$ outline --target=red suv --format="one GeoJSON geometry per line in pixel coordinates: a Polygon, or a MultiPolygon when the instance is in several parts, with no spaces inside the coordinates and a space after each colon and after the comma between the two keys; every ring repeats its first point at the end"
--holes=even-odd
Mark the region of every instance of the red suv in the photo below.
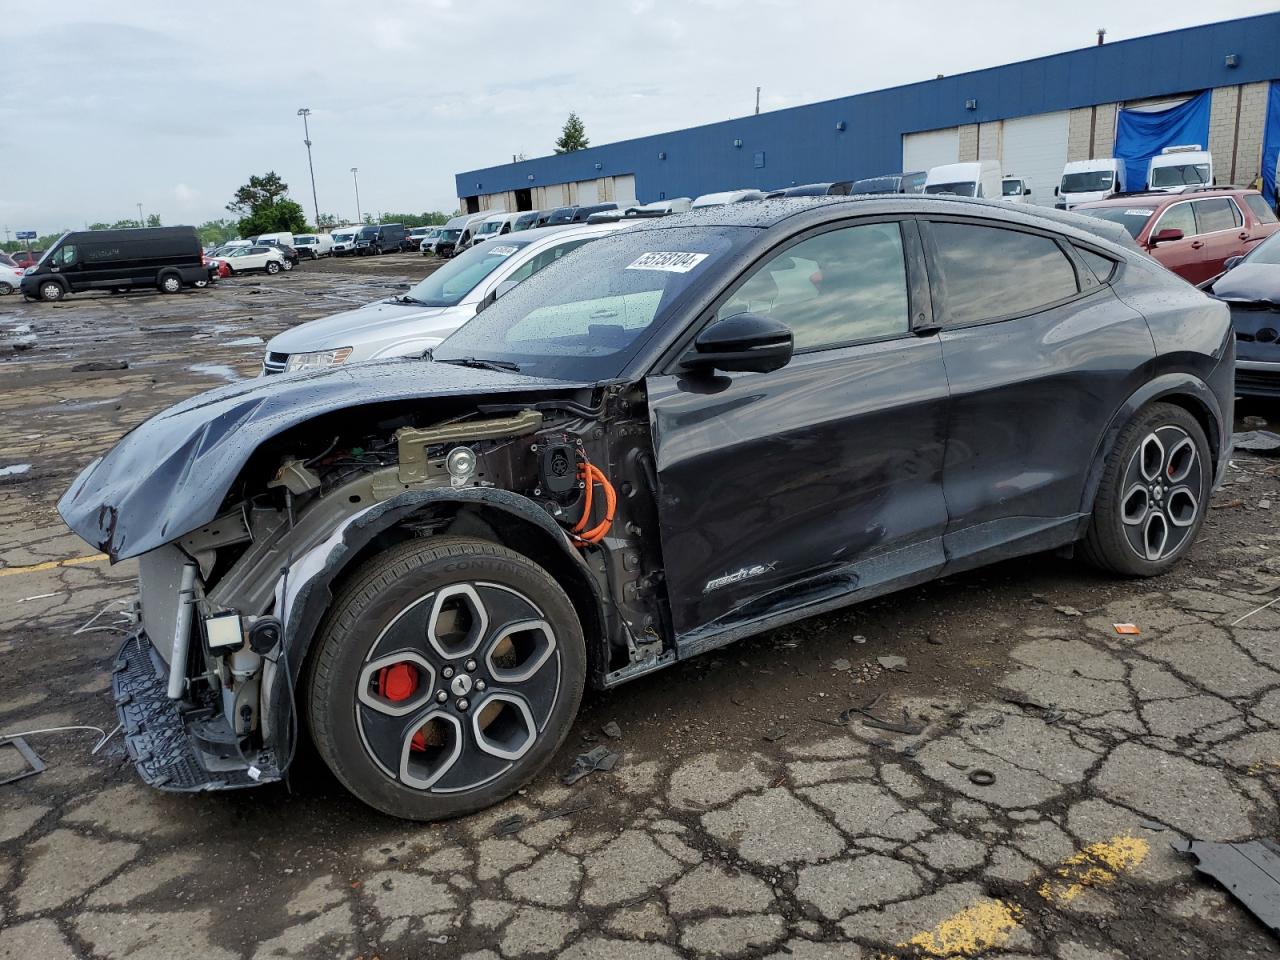
{"type": "Polygon", "coordinates": [[[1166,267],[1196,285],[1222,273],[1227,258],[1245,255],[1259,242],[1280,229],[1280,221],[1259,192],[1245,189],[1223,188],[1194,190],[1177,194],[1159,193],[1134,194],[1075,206],[1074,212],[1110,221],[1124,226],[1140,246],[1166,267]]]}
{"type": "Polygon", "coordinates": [[[36,264],[43,255],[43,251],[39,250],[31,251],[22,250],[12,254],[12,257],[18,267],[25,269],[36,264]]]}

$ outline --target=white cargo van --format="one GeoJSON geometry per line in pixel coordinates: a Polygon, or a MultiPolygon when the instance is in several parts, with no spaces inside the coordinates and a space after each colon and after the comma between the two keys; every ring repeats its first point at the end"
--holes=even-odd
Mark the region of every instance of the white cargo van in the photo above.
{"type": "Polygon", "coordinates": [[[1057,200],[1055,206],[1059,209],[1070,209],[1078,204],[1101,200],[1126,191],[1126,166],[1124,161],[1116,158],[1097,158],[1068,162],[1064,167],[1060,183],[1054,190],[1057,200]]]}
{"type": "Polygon", "coordinates": [[[1000,164],[994,159],[941,165],[930,169],[927,175],[924,190],[925,194],[946,194],[993,199],[999,199],[1002,195],[1002,178],[1000,164]]]}
{"type": "Polygon", "coordinates": [[[1013,203],[1032,204],[1032,188],[1028,178],[1019,177],[1006,173],[1002,180],[1002,200],[1013,203]]]}
{"type": "Polygon", "coordinates": [[[1147,182],[1150,190],[1169,192],[1178,192],[1186,187],[1201,187],[1214,185],[1212,155],[1196,144],[1167,147],[1149,161],[1147,182]]]}

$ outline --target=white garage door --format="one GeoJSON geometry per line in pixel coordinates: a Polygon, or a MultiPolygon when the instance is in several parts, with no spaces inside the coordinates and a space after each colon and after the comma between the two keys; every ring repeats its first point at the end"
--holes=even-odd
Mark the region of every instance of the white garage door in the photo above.
{"type": "Polygon", "coordinates": [[[903,157],[902,172],[926,171],[935,166],[957,162],[959,158],[958,145],[958,128],[954,127],[943,129],[903,135],[903,157]]]}
{"type": "Polygon", "coordinates": [[[635,175],[621,175],[613,178],[614,200],[620,209],[635,205],[637,201],[635,190],[635,175]]]}
{"type": "Polygon", "coordinates": [[[1050,206],[1054,204],[1053,188],[1059,183],[1067,156],[1068,128],[1068,111],[1052,113],[1004,121],[1002,133],[1002,173],[1030,179],[1033,192],[1031,199],[1036,204],[1050,206]]]}
{"type": "Polygon", "coordinates": [[[598,181],[594,180],[579,181],[577,184],[576,195],[576,201],[578,205],[583,206],[594,204],[598,202],[598,181]]]}

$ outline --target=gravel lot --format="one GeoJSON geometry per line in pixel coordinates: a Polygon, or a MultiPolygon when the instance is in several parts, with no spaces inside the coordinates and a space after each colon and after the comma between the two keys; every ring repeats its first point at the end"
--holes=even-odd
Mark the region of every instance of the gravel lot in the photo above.
{"type": "MultiPolygon", "coordinates": [[[[1249,615],[1280,590],[1280,459],[1237,458],[1190,560],[1165,578],[1138,583],[1104,578],[1065,558],[1034,557],[958,577],[769,634],[588,700],[563,755],[519,797],[471,819],[431,827],[387,820],[354,802],[306,751],[288,785],[206,797],[161,795],[137,784],[117,739],[92,756],[96,735],[85,731],[32,736],[46,771],[0,788],[0,959],[81,958],[466,957],[876,957],[1229,958],[1273,955],[1277,942],[1223,890],[1194,872],[1172,841],[1276,836],[1280,772],[1280,606],[1249,615]],[[566,788],[558,779],[577,753],[602,742],[621,753],[617,767],[566,788]],[[1118,635],[1116,622],[1136,623],[1140,635],[1118,635]],[[898,671],[879,663],[886,655],[906,658],[898,671]],[[918,733],[866,725],[873,717],[918,733]]],[[[181,295],[74,296],[55,306],[0,298],[0,431],[0,733],[71,724],[116,725],[108,678],[135,564],[110,567],[60,524],[54,505],[77,471],[131,427],[177,399],[257,372],[265,339],[293,324],[383,296],[420,277],[433,261],[401,255],[308,263],[275,278],[240,278],[181,295]],[[75,371],[90,361],[129,368],[75,371]]],[[[18,767],[13,749],[0,749],[0,779],[18,767]]],[[[1280,420],[1280,408],[1242,406],[1238,412],[1280,420]]]]}

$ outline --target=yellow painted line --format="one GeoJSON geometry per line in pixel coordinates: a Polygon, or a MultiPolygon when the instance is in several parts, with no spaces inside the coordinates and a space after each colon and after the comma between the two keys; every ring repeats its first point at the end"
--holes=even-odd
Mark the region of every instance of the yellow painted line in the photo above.
{"type": "Polygon", "coordinates": [[[43,562],[38,564],[24,566],[8,567],[0,569],[0,577],[29,574],[58,568],[102,562],[108,560],[107,554],[96,554],[91,556],[67,558],[60,560],[43,562]]]}
{"type": "Polygon", "coordinates": [[[1116,880],[1118,874],[1142,863],[1151,851],[1148,842],[1140,838],[1125,835],[1098,842],[1067,858],[1054,870],[1055,876],[1042,882],[1038,892],[1048,902],[1069,903],[1089,887],[1104,886],[1116,880]]]}
{"type": "Polygon", "coordinates": [[[906,942],[898,944],[898,948],[915,948],[920,955],[943,958],[974,956],[1005,945],[1019,927],[1020,919],[1018,908],[1001,900],[983,900],[971,905],[942,921],[930,931],[921,932],[906,942]]]}

